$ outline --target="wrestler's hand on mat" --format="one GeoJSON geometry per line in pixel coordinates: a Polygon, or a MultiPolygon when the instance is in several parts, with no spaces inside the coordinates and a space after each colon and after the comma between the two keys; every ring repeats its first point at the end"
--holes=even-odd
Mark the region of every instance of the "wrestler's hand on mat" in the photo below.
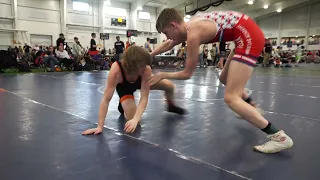
{"type": "Polygon", "coordinates": [[[133,133],[135,130],[138,124],[139,120],[134,119],[130,119],[132,120],[127,121],[124,128],[125,133],[133,133]]]}
{"type": "Polygon", "coordinates": [[[163,79],[163,75],[160,71],[160,73],[155,74],[150,77],[148,81],[150,85],[151,86],[157,83],[163,79]]]}
{"type": "Polygon", "coordinates": [[[99,127],[95,128],[89,129],[83,132],[82,135],[91,135],[92,134],[97,135],[101,133],[102,133],[103,129],[104,128],[100,128],[99,127]]]}

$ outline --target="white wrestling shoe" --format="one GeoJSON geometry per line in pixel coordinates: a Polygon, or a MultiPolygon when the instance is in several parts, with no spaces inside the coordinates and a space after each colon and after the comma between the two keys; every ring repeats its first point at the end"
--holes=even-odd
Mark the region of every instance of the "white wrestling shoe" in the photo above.
{"type": "Polygon", "coordinates": [[[285,134],[283,130],[280,131],[272,135],[268,135],[267,138],[271,140],[269,141],[264,144],[256,146],[254,146],[254,150],[255,150],[262,153],[266,153],[268,154],[280,152],[280,151],[291,148],[293,146],[293,142],[291,138],[287,135],[285,134]]]}

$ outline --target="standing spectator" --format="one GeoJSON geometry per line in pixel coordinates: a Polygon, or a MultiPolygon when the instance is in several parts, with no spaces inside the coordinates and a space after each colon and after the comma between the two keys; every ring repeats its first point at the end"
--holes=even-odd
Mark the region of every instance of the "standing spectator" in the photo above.
{"type": "Polygon", "coordinates": [[[215,66],[216,65],[216,61],[217,55],[218,50],[215,43],[213,44],[212,45],[212,50],[211,48],[210,53],[212,61],[212,65],[215,66]]]}
{"type": "Polygon", "coordinates": [[[152,49],[150,43],[150,39],[151,38],[147,37],[147,41],[144,46],[144,47],[148,52],[152,52],[152,49]]]}
{"type": "Polygon", "coordinates": [[[96,46],[97,48],[95,39],[96,37],[96,33],[92,33],[91,36],[92,37],[90,43],[90,51],[97,51],[96,46]]]}
{"type": "Polygon", "coordinates": [[[264,56],[263,65],[261,66],[267,66],[268,68],[269,64],[269,61],[271,57],[272,51],[272,46],[269,40],[267,40],[265,44],[264,51],[263,49],[264,56]]]}
{"type": "Polygon", "coordinates": [[[89,54],[93,56],[98,54],[97,47],[95,39],[96,37],[96,33],[92,33],[91,35],[92,39],[91,37],[90,45],[89,54]]]}
{"type": "Polygon", "coordinates": [[[19,50],[17,46],[16,45],[14,50],[16,54],[19,54],[19,50]]]}
{"type": "Polygon", "coordinates": [[[23,48],[24,52],[26,55],[27,56],[28,55],[29,56],[31,46],[30,48],[29,44],[28,46],[26,42],[25,45],[23,48]]]}
{"type": "Polygon", "coordinates": [[[181,45],[180,49],[178,50],[177,55],[178,62],[176,63],[175,64],[177,68],[183,67],[184,65],[185,60],[186,56],[186,42],[183,42],[181,45]]]}
{"type": "Polygon", "coordinates": [[[124,48],[128,49],[130,46],[130,45],[129,41],[126,41],[126,47],[124,48]]]}
{"type": "Polygon", "coordinates": [[[81,59],[82,55],[82,47],[77,37],[74,37],[73,49],[73,53],[75,57],[74,57],[77,61],[77,62],[81,59]]]}
{"type": "Polygon", "coordinates": [[[219,44],[219,54],[220,58],[227,58],[226,55],[226,43],[223,39],[219,44]]]}
{"type": "Polygon", "coordinates": [[[62,45],[64,48],[65,42],[65,38],[63,33],[61,33],[60,32],[59,37],[56,42],[56,46],[59,47],[62,45]]]}
{"type": "Polygon", "coordinates": [[[218,55],[219,55],[218,68],[223,68],[224,64],[225,65],[227,58],[226,46],[226,42],[222,39],[219,44],[218,55]],[[219,64],[220,62],[220,66],[219,64]]]}
{"type": "Polygon", "coordinates": [[[203,47],[202,57],[203,55],[202,59],[202,63],[201,61],[200,67],[206,67],[207,62],[208,58],[208,47],[209,46],[205,45],[203,47]]]}
{"type": "Polygon", "coordinates": [[[117,40],[114,45],[114,47],[116,52],[115,53],[115,59],[116,61],[120,61],[122,58],[125,46],[123,41],[120,41],[120,37],[118,36],[117,35],[116,40],[117,40]]]}
{"type": "Polygon", "coordinates": [[[43,46],[41,44],[39,47],[39,51],[43,52],[44,50],[43,51],[43,46]]]}
{"type": "Polygon", "coordinates": [[[19,48],[19,53],[23,53],[23,50],[21,46],[19,46],[18,50],[19,48]]]}
{"type": "Polygon", "coordinates": [[[301,45],[300,44],[297,45],[296,56],[296,62],[299,63],[301,59],[302,55],[303,48],[299,46],[301,45]]]}

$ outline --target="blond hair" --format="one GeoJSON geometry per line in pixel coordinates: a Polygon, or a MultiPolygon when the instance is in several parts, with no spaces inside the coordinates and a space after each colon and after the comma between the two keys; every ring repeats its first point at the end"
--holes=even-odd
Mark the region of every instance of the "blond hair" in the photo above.
{"type": "Polygon", "coordinates": [[[131,46],[124,52],[123,61],[123,67],[125,71],[129,74],[136,74],[134,73],[138,72],[139,68],[144,67],[151,64],[151,58],[152,60],[150,53],[145,50],[144,48],[137,46],[131,46]]]}
{"type": "Polygon", "coordinates": [[[172,8],[164,8],[166,9],[162,10],[158,18],[157,17],[156,28],[159,33],[163,32],[161,31],[172,22],[174,22],[179,23],[179,24],[183,22],[183,19],[176,9],[172,8]]]}

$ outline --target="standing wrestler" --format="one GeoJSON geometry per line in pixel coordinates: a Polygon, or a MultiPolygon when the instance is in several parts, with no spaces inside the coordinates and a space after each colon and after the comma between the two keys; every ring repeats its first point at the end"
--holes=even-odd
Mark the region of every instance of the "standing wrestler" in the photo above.
{"type": "Polygon", "coordinates": [[[150,54],[153,56],[172,49],[174,46],[186,41],[188,46],[187,53],[188,55],[184,71],[174,72],[160,72],[153,76],[149,81],[151,85],[156,83],[163,79],[175,79],[182,80],[189,79],[193,73],[199,60],[198,52],[200,45],[209,43],[218,42],[222,39],[225,41],[234,41],[236,46],[234,50],[230,54],[219,78],[222,83],[226,85],[226,89],[224,97],[226,104],[234,111],[250,123],[260,129],[268,135],[269,141],[262,145],[254,146],[255,150],[265,153],[275,153],[289,148],[293,146],[293,140],[281,130],[267,120],[251,105],[251,99],[244,90],[245,85],[250,78],[257,60],[264,46],[264,34],[255,22],[248,16],[239,12],[229,11],[210,12],[198,14],[192,18],[189,22],[185,22],[178,12],[172,8],[166,8],[160,14],[157,20],[156,27],[158,31],[165,34],[168,40],[161,45],[150,54]]]}

